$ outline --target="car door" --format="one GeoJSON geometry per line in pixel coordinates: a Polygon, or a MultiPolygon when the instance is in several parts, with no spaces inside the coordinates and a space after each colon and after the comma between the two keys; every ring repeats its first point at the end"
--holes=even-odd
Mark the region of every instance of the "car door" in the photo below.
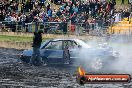
{"type": "MultiPolygon", "coordinates": [[[[67,55],[69,54],[69,58],[66,59],[70,59],[70,63],[72,63],[78,58],[77,54],[78,56],[78,46],[76,42],[71,40],[65,40],[63,43],[64,51],[64,55],[65,55],[65,48],[69,49],[68,50],[68,54],[67,55]]],[[[64,57],[65,57],[65,56],[64,56],[64,57]]]]}
{"type": "Polygon", "coordinates": [[[45,57],[46,58],[48,63],[53,64],[59,64],[63,63],[63,55],[62,42],[61,40],[57,41],[50,41],[42,50],[43,57],[45,57]]]}

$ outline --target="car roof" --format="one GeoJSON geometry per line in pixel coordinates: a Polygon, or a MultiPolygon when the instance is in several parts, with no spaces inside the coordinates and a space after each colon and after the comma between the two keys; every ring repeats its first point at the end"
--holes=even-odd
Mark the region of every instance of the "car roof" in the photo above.
{"type": "Polygon", "coordinates": [[[41,48],[47,43],[51,41],[64,41],[65,40],[76,41],[80,39],[75,39],[63,38],[54,38],[56,39],[51,39],[47,40],[41,44],[41,48]]]}
{"type": "Polygon", "coordinates": [[[59,41],[66,40],[75,41],[75,42],[83,47],[91,48],[91,46],[90,46],[84,42],[84,41],[80,39],[76,39],[64,38],[65,39],[61,38],[57,38],[59,39],[53,39],[50,41],[59,41]]]}
{"type": "Polygon", "coordinates": [[[81,39],[76,39],[64,38],[58,38],[56,39],[52,39],[52,41],[58,41],[65,40],[69,40],[74,41],[72,40],[76,41],[81,39]]]}

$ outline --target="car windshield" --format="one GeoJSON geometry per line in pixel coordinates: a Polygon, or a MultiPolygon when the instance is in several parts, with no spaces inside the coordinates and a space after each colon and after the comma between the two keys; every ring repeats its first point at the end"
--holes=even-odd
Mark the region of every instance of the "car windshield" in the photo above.
{"type": "Polygon", "coordinates": [[[83,47],[87,48],[91,48],[91,46],[90,46],[86,43],[84,41],[80,40],[77,39],[77,41],[76,39],[77,43],[83,47]]]}
{"type": "Polygon", "coordinates": [[[49,40],[51,39],[47,40],[46,41],[42,43],[40,48],[42,49],[45,44],[50,41],[52,40],[49,40]]]}

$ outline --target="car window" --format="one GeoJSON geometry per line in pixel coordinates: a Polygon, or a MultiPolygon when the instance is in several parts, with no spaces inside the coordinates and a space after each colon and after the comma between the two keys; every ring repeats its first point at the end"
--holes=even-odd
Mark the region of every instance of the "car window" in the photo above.
{"type": "Polygon", "coordinates": [[[73,41],[64,41],[64,48],[67,47],[70,49],[76,48],[78,45],[73,41]]]}
{"type": "Polygon", "coordinates": [[[49,42],[49,44],[44,48],[47,49],[53,49],[58,50],[62,50],[62,41],[53,41],[49,42]]]}

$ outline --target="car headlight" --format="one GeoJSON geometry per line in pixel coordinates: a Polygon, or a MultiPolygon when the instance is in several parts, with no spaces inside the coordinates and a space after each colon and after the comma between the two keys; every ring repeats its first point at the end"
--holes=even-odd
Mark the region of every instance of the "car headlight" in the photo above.
{"type": "Polygon", "coordinates": [[[118,57],[119,55],[119,53],[115,51],[113,51],[112,54],[113,56],[118,57]]]}
{"type": "Polygon", "coordinates": [[[21,58],[22,57],[23,57],[23,52],[17,55],[21,58]]]}
{"type": "Polygon", "coordinates": [[[20,54],[20,57],[23,57],[23,54],[20,54]]]}

